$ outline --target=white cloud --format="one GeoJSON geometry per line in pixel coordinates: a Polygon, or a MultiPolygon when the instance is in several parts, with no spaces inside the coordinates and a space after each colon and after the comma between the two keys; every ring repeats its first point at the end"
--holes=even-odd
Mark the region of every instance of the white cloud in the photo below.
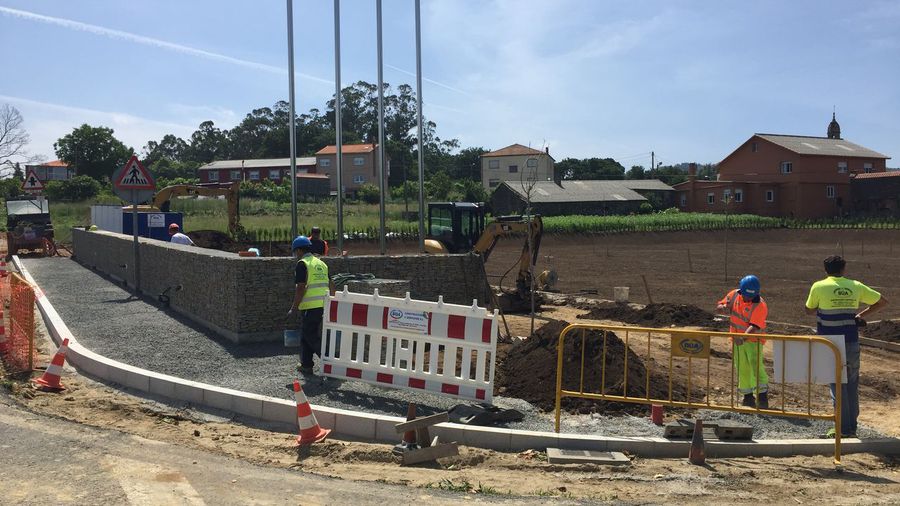
{"type": "Polygon", "coordinates": [[[184,124],[154,120],[114,111],[102,111],[38,101],[20,97],[0,95],[0,102],[9,102],[20,110],[25,121],[24,127],[31,137],[31,142],[28,147],[29,152],[50,159],[56,159],[52,143],[82,124],[86,123],[96,126],[105,126],[113,129],[116,138],[138,151],[150,140],[157,140],[169,133],[186,138],[196,129],[196,125],[184,124]]]}
{"type": "MultiPolygon", "coordinates": [[[[0,13],[21,19],[53,25],[115,39],[128,41],[210,60],[254,69],[281,75],[287,74],[287,68],[251,61],[171,42],[95,25],[67,19],[43,15],[27,11],[0,6],[0,13]]],[[[296,76],[302,79],[320,83],[334,85],[334,81],[303,73],[295,72],[296,76]]]]}

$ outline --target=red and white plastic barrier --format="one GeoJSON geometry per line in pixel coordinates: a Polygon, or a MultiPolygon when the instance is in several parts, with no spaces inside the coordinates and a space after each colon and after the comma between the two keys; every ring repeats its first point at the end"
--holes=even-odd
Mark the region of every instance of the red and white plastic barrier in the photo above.
{"type": "Polygon", "coordinates": [[[442,297],[436,302],[414,300],[380,296],[377,291],[372,295],[349,292],[346,288],[326,300],[323,330],[322,375],[329,377],[360,380],[387,387],[412,390],[423,390],[459,398],[491,403],[492,397],[498,329],[498,311],[490,313],[475,302],[470,306],[443,303],[442,297]]]}

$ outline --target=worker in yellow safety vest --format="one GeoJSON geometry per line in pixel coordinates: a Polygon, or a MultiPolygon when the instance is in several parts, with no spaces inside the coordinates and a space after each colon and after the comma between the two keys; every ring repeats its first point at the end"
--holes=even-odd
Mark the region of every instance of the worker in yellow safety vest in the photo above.
{"type": "Polygon", "coordinates": [[[730,315],[730,332],[745,334],[747,337],[733,337],[733,362],[738,378],[738,392],[744,394],[742,405],[749,407],[768,408],[768,378],[763,361],[764,338],[754,336],[765,333],[768,310],[766,302],[760,295],[760,281],[755,275],[748,275],[740,280],[739,288],[730,291],[717,305],[717,312],[730,315]]]}
{"type": "Polygon", "coordinates": [[[294,257],[298,259],[295,269],[295,294],[288,316],[293,316],[299,309],[302,318],[301,329],[301,360],[298,369],[303,374],[312,374],[314,365],[314,355],[321,355],[322,326],[324,307],[329,291],[332,287],[328,273],[328,266],[312,253],[312,242],[305,236],[299,236],[292,241],[292,250],[294,257]]]}

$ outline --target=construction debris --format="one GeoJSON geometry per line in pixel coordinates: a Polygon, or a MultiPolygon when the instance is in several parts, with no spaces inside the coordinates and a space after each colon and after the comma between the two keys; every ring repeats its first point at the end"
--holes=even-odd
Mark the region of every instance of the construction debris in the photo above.
{"type": "Polygon", "coordinates": [[[630,459],[624,454],[620,452],[605,452],[585,450],[570,450],[554,448],[547,448],[547,454],[549,463],[554,464],[595,464],[621,466],[631,464],[630,459]]]}
{"type": "Polygon", "coordinates": [[[431,439],[429,431],[430,426],[450,421],[447,411],[437,414],[401,423],[395,426],[396,432],[399,434],[414,430],[416,434],[416,441],[417,449],[409,449],[402,453],[402,465],[410,465],[458,455],[458,446],[456,442],[446,443],[440,443],[438,435],[431,439]]]}
{"type": "Polygon", "coordinates": [[[450,421],[461,424],[470,425],[488,426],[520,421],[524,419],[524,415],[516,409],[502,409],[498,407],[486,404],[460,404],[453,407],[449,412],[450,421]]]}

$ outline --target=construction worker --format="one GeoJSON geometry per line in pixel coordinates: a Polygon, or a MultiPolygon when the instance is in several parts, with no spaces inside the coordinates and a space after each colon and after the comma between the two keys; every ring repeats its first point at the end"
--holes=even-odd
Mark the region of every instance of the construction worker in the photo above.
{"type": "Polygon", "coordinates": [[[170,236],[170,240],[172,243],[179,244],[194,246],[193,241],[186,235],[180,232],[180,228],[178,224],[173,223],[168,226],[168,232],[170,236]]]}
{"type": "Polygon", "coordinates": [[[765,333],[768,310],[765,300],[760,296],[760,280],[754,275],[747,275],[740,280],[739,288],[730,291],[723,299],[718,302],[717,309],[719,313],[730,315],[730,332],[744,334],[748,337],[732,337],[733,345],[733,361],[738,377],[738,392],[744,394],[742,405],[764,409],[768,409],[768,378],[763,362],[764,338],[754,336],[765,333]]]}
{"type": "MultiPolygon", "coordinates": [[[[824,261],[824,268],[828,277],[814,283],[811,287],[805,306],[807,314],[817,314],[817,333],[821,335],[844,335],[847,382],[841,385],[841,437],[852,437],[856,435],[859,410],[859,399],[858,395],[860,360],[860,350],[858,328],[866,324],[864,317],[882,309],[888,303],[881,294],[862,283],[844,277],[847,262],[840,256],[828,256],[824,261]],[[860,303],[869,306],[859,312],[860,303]]],[[[830,385],[833,402],[835,398],[835,383],[830,385]]],[[[833,437],[835,432],[834,427],[827,432],[827,437],[833,437]]]]}
{"type": "Polygon", "coordinates": [[[312,244],[312,253],[321,256],[327,256],[329,248],[327,241],[321,239],[321,229],[317,226],[311,227],[311,229],[309,238],[312,244]]]}
{"type": "Polygon", "coordinates": [[[326,264],[312,253],[313,246],[309,238],[305,236],[299,236],[293,240],[291,247],[294,257],[298,259],[295,269],[295,292],[293,301],[287,316],[292,317],[299,309],[302,318],[301,329],[301,361],[299,367],[299,371],[304,374],[312,374],[314,363],[313,355],[321,355],[321,338],[324,307],[331,285],[326,264]]]}

